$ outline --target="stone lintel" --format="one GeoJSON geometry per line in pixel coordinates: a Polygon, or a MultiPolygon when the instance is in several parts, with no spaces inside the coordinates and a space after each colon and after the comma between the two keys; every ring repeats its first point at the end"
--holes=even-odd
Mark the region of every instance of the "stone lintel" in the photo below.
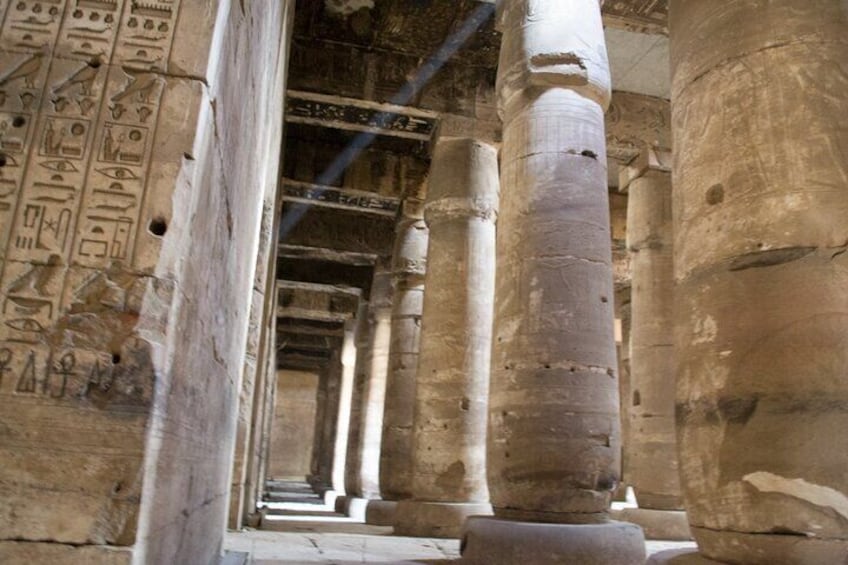
{"type": "Polygon", "coordinates": [[[282,198],[286,201],[371,214],[394,217],[400,205],[399,199],[385,196],[372,192],[321,185],[285,178],[282,182],[282,198]]]}
{"type": "Polygon", "coordinates": [[[308,282],[281,280],[277,280],[277,286],[279,290],[298,290],[312,292],[318,292],[339,295],[347,295],[359,298],[362,293],[361,289],[354,287],[342,285],[333,285],[308,282]]]}
{"type": "Polygon", "coordinates": [[[278,317],[296,317],[302,319],[332,322],[343,322],[349,319],[353,318],[353,313],[347,312],[331,312],[319,309],[315,309],[291,307],[279,307],[277,310],[278,317]]]}
{"type": "Polygon", "coordinates": [[[624,193],[628,192],[630,183],[640,178],[653,175],[671,174],[672,155],[670,150],[650,147],[645,147],[630,164],[621,168],[619,178],[619,191],[624,193]]]}
{"type": "Polygon", "coordinates": [[[344,251],[319,247],[315,247],[285,244],[278,245],[278,257],[282,258],[297,259],[305,259],[327,261],[349,265],[360,266],[369,266],[374,265],[379,257],[375,254],[344,251]]]}
{"type": "Polygon", "coordinates": [[[290,122],[351,131],[371,133],[428,142],[436,127],[438,115],[434,112],[413,108],[338,96],[299,91],[289,89],[286,104],[286,121],[290,122]]]}
{"type": "Polygon", "coordinates": [[[295,318],[287,318],[283,317],[277,319],[277,332],[282,334],[289,333],[295,333],[300,335],[323,336],[334,338],[340,338],[344,336],[344,325],[341,323],[295,318]]]}

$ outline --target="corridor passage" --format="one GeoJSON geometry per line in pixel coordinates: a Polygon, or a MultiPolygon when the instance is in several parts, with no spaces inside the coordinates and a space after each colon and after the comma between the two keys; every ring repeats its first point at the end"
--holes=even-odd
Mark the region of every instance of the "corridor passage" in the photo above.
{"type": "MultiPolygon", "coordinates": [[[[263,520],[261,528],[228,533],[225,542],[227,551],[241,554],[241,560],[232,561],[232,565],[245,563],[252,565],[310,564],[345,565],[368,563],[378,563],[398,565],[413,564],[441,565],[460,558],[460,540],[399,537],[391,536],[392,528],[368,525],[334,511],[332,500],[325,501],[304,482],[268,481],[263,502],[263,520]]],[[[648,541],[647,548],[648,555],[667,549],[696,547],[693,542],[648,541]]]]}

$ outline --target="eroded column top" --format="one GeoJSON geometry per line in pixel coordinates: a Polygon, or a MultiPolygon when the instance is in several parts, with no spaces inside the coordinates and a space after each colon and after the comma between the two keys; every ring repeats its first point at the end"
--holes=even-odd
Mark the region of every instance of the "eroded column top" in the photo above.
{"type": "Polygon", "coordinates": [[[499,194],[498,153],[495,147],[480,140],[464,137],[441,137],[435,147],[430,175],[429,192],[424,208],[424,215],[428,226],[437,221],[468,217],[476,217],[493,222],[497,219],[499,194]]]}

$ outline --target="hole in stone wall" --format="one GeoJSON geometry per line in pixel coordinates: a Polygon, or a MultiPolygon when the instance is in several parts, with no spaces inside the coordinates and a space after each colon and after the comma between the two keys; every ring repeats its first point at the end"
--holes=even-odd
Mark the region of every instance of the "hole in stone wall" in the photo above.
{"type": "Polygon", "coordinates": [[[7,162],[7,157],[5,154],[1,153],[0,154],[0,167],[2,167],[6,166],[7,162]]]}
{"type": "Polygon", "coordinates": [[[90,61],[89,60],[88,66],[94,69],[98,69],[101,65],[101,63],[98,59],[94,59],[90,61]]]}
{"type": "Polygon", "coordinates": [[[641,404],[641,397],[640,392],[637,390],[633,392],[633,396],[632,405],[635,406],[640,406],[641,404]]]}
{"type": "Polygon", "coordinates": [[[113,365],[118,365],[121,361],[121,355],[117,353],[113,353],[112,356],[112,361],[113,365]]]}
{"type": "Polygon", "coordinates": [[[25,118],[21,116],[17,116],[13,119],[12,124],[13,128],[19,128],[24,126],[26,122],[25,118]]]}
{"type": "Polygon", "coordinates": [[[716,205],[722,202],[724,198],[724,190],[723,185],[717,184],[712,186],[708,189],[705,197],[707,204],[712,205],[716,205]]]}
{"type": "Polygon", "coordinates": [[[167,230],[167,224],[164,218],[159,217],[152,219],[149,225],[149,232],[155,236],[160,237],[164,236],[167,230]]]}

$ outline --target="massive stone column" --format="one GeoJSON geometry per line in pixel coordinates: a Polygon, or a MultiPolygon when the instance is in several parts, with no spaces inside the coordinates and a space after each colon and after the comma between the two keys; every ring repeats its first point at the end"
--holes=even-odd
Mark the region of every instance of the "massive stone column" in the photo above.
{"type": "Polygon", "coordinates": [[[835,0],[748,2],[679,0],[671,2],[672,109],[674,133],[674,209],[676,300],[676,346],[679,360],[677,410],[683,492],[690,523],[702,555],[719,561],[752,564],[819,564],[848,562],[848,253],[848,159],[848,6],[835,0]]]}
{"type": "Polygon", "coordinates": [[[394,523],[396,534],[426,537],[459,537],[467,516],[492,514],[486,478],[486,430],[490,367],[495,265],[495,223],[497,215],[499,181],[497,151],[495,147],[474,139],[442,137],[435,147],[424,214],[430,232],[420,346],[416,384],[412,463],[412,499],[399,504],[394,523]]]}
{"type": "Polygon", "coordinates": [[[629,485],[634,488],[639,508],[625,510],[622,517],[642,526],[648,539],[689,539],[689,534],[681,495],[674,420],[676,369],[673,344],[673,299],[674,293],[672,233],[670,152],[646,147],[630,165],[622,169],[619,189],[628,193],[627,244],[631,259],[632,280],[630,311],[630,379],[627,410],[629,417],[628,442],[624,449],[629,485]]]}
{"type": "Polygon", "coordinates": [[[383,500],[369,502],[366,519],[369,523],[391,525],[396,501],[411,497],[412,428],[414,413],[415,381],[419,350],[420,322],[422,315],[428,232],[422,216],[420,201],[407,198],[403,205],[402,215],[398,223],[392,262],[394,297],[391,316],[391,331],[379,475],[380,494],[383,500]]]}
{"type": "Polygon", "coordinates": [[[349,436],[347,468],[345,474],[345,488],[347,496],[344,511],[352,517],[364,520],[368,500],[379,498],[379,462],[390,338],[392,294],[392,273],[388,267],[377,265],[371,289],[368,312],[363,325],[357,331],[362,331],[362,337],[357,336],[357,356],[349,436]]]}
{"type": "Polygon", "coordinates": [[[610,97],[609,74],[598,0],[506,0],[499,4],[503,38],[498,84],[504,127],[501,172],[502,194],[497,243],[497,267],[488,441],[489,488],[496,518],[470,518],[466,525],[464,558],[476,563],[572,563],[635,564],[644,561],[644,539],[638,526],[608,521],[608,506],[620,472],[620,430],[613,318],[613,289],[603,114],[610,97]]]}

